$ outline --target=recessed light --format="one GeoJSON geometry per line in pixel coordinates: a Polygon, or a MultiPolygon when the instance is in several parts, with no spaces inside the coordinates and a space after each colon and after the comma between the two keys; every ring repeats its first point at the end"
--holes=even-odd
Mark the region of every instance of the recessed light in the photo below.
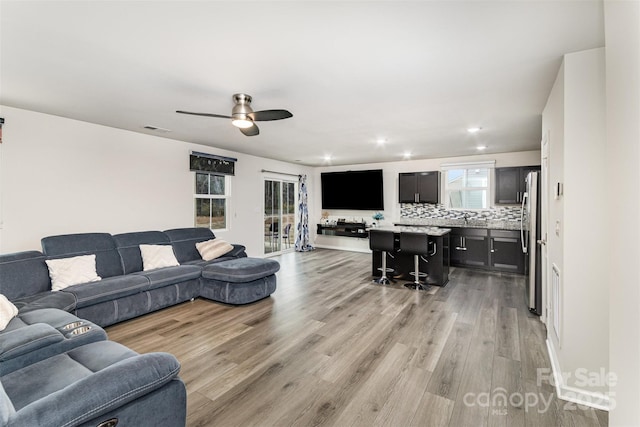
{"type": "Polygon", "coordinates": [[[382,138],[378,138],[376,141],[376,142],[378,145],[382,145],[386,143],[387,141],[386,139],[382,138]]]}
{"type": "Polygon", "coordinates": [[[404,151],[403,158],[406,159],[410,159],[412,154],[410,153],[412,152],[407,151],[405,153],[404,151]]]}
{"type": "Polygon", "coordinates": [[[324,158],[325,161],[330,161],[331,159],[331,155],[325,155],[324,158]]]}
{"type": "Polygon", "coordinates": [[[483,129],[480,127],[471,127],[466,130],[470,133],[476,133],[483,129]]]}
{"type": "Polygon", "coordinates": [[[484,150],[488,147],[486,146],[483,145],[475,147],[478,149],[476,150],[484,150]]]}

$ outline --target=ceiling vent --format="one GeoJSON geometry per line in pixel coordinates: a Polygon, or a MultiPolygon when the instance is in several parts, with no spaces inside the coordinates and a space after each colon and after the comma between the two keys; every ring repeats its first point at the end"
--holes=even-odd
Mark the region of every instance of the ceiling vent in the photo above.
{"type": "Polygon", "coordinates": [[[162,133],[166,133],[171,132],[171,130],[164,128],[157,127],[149,125],[147,125],[142,128],[149,130],[162,133]]]}

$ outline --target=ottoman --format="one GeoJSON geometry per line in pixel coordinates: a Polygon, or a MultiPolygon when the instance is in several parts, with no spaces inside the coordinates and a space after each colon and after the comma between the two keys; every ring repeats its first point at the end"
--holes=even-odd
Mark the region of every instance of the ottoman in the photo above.
{"type": "Polygon", "coordinates": [[[250,303],[265,298],[276,290],[276,278],[275,273],[281,268],[276,260],[246,257],[210,264],[203,268],[201,280],[202,284],[200,296],[220,302],[237,305],[250,303]]]}

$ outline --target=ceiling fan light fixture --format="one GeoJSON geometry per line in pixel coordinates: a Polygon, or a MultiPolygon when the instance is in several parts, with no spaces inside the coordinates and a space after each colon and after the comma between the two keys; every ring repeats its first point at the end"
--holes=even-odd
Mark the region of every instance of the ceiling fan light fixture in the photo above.
{"type": "Polygon", "coordinates": [[[233,125],[239,128],[248,128],[252,126],[253,126],[253,121],[245,117],[243,118],[233,118],[231,122],[232,124],[233,125]]]}
{"type": "Polygon", "coordinates": [[[259,135],[260,131],[255,122],[262,121],[270,121],[286,119],[294,116],[289,111],[280,109],[264,110],[254,112],[250,104],[252,100],[251,96],[242,93],[233,95],[233,99],[235,104],[232,110],[231,116],[209,113],[203,113],[178,110],[176,112],[182,114],[229,119],[231,119],[232,125],[240,129],[241,133],[247,136],[254,136],[259,135]]]}

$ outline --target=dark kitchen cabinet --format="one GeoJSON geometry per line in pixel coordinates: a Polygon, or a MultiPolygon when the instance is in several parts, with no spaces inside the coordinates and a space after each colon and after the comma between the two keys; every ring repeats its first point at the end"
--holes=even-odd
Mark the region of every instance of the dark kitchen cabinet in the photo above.
{"type": "Polygon", "coordinates": [[[450,262],[452,266],[463,266],[472,267],[523,274],[525,273],[525,256],[521,250],[520,231],[468,228],[453,228],[450,234],[450,262]]]}
{"type": "Polygon", "coordinates": [[[521,274],[525,274],[525,255],[522,250],[521,243],[520,232],[508,230],[489,230],[489,264],[492,270],[496,270],[512,272],[521,274]]]}
{"type": "Polygon", "coordinates": [[[450,253],[451,265],[481,267],[488,267],[489,263],[488,256],[488,229],[464,228],[453,228],[450,234],[450,253]]]}
{"type": "Polygon", "coordinates": [[[399,203],[439,203],[440,183],[440,171],[430,171],[426,172],[399,173],[399,203]]]}
{"type": "Polygon", "coordinates": [[[495,204],[518,204],[522,202],[523,195],[526,190],[526,176],[531,171],[539,171],[541,166],[526,166],[522,167],[517,167],[495,168],[495,204]]]}

